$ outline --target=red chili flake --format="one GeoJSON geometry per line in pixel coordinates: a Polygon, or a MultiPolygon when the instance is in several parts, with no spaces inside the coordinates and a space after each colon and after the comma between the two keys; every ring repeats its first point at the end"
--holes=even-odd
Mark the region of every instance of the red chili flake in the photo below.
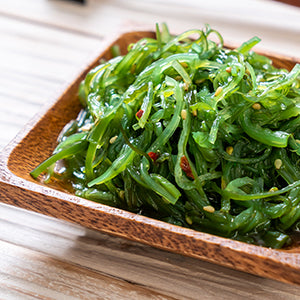
{"type": "Polygon", "coordinates": [[[139,120],[141,118],[144,112],[141,108],[136,114],[136,116],[139,120]]]}
{"type": "Polygon", "coordinates": [[[183,155],[180,160],[180,165],[181,169],[185,172],[188,177],[192,179],[195,179],[193,174],[192,173],[191,167],[188,160],[185,155],[183,155]]]}
{"type": "Polygon", "coordinates": [[[155,162],[157,160],[159,156],[157,153],[153,152],[148,152],[149,157],[155,162]]]}

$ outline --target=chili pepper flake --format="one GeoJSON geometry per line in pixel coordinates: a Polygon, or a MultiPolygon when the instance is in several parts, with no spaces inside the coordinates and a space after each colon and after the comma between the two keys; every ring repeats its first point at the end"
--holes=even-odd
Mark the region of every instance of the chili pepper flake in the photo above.
{"type": "Polygon", "coordinates": [[[141,118],[144,112],[141,108],[136,114],[136,116],[139,120],[141,118]]]}
{"type": "Polygon", "coordinates": [[[231,67],[228,67],[225,69],[227,73],[231,73],[232,69],[231,67]]]}
{"type": "Polygon", "coordinates": [[[159,156],[160,155],[154,152],[148,152],[149,157],[155,162],[158,158],[159,156]]]}
{"type": "Polygon", "coordinates": [[[187,158],[185,155],[183,155],[180,160],[180,166],[182,170],[186,173],[187,177],[192,178],[190,179],[195,179],[191,169],[191,167],[187,158]]]}

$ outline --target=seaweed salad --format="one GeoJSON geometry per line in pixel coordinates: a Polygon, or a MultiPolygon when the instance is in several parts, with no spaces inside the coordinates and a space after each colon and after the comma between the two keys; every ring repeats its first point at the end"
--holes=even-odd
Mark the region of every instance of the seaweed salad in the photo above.
{"type": "Polygon", "coordinates": [[[83,107],[77,118],[68,123],[58,137],[58,144],[52,155],[33,170],[30,175],[36,179],[42,172],[44,182],[61,181],[69,184],[77,196],[188,228],[267,247],[281,248],[291,244],[291,233],[300,231],[300,65],[296,64],[291,71],[275,68],[270,59],[251,50],[261,39],[254,37],[235,49],[225,49],[221,34],[207,25],[203,30],[190,30],[176,36],[170,34],[166,25],[162,23],[161,28],[156,24],[156,38],[144,38],[129,46],[127,54],[121,56],[118,47],[112,47],[113,58],[102,62],[89,72],[80,85],[78,95],[83,107]]]}

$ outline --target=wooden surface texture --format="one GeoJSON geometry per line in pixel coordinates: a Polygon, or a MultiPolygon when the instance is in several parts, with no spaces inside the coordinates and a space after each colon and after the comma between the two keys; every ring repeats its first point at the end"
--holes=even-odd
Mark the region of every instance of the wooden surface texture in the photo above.
{"type": "MultiPolygon", "coordinates": [[[[300,57],[300,12],[298,8],[267,0],[231,1],[187,1],[167,0],[163,1],[105,0],[89,1],[85,7],[68,1],[34,0],[26,1],[16,0],[6,1],[0,0],[0,147],[5,146],[28,121],[45,105],[60,95],[81,69],[95,58],[103,46],[103,41],[125,29],[153,29],[155,22],[167,21],[174,33],[193,27],[202,27],[205,22],[219,30],[231,44],[238,44],[257,34],[263,39],[260,49],[300,57]]],[[[222,267],[196,259],[155,249],[151,247],[100,233],[81,226],[12,207],[0,203],[0,299],[276,299],[299,299],[300,286],[282,283],[222,267]]]]}

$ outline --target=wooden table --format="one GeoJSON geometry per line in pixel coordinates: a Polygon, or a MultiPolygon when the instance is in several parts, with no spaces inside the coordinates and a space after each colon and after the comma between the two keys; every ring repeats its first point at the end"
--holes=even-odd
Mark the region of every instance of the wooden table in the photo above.
{"type": "MultiPolygon", "coordinates": [[[[300,9],[277,2],[258,0],[237,1],[231,0],[190,1],[168,0],[163,1],[111,0],[88,1],[85,6],[66,1],[36,0],[0,0],[0,147],[4,147],[33,115],[46,103],[60,94],[65,87],[88,62],[92,60],[101,49],[104,39],[124,30],[141,29],[153,29],[155,22],[166,21],[172,31],[177,33],[192,27],[202,28],[204,23],[209,23],[223,34],[226,40],[236,45],[257,34],[264,40],[260,48],[300,57],[300,9]]],[[[258,277],[194,259],[158,250],[150,247],[96,232],[83,227],[5,205],[0,204],[0,299],[241,299],[300,299],[300,287],[258,277]]]]}

